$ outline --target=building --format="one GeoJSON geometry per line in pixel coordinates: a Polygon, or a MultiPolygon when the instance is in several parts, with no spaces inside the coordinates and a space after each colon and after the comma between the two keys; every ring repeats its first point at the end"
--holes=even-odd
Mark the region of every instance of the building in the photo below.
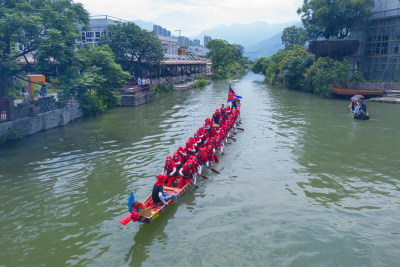
{"type": "Polygon", "coordinates": [[[200,46],[200,40],[198,39],[194,39],[192,43],[193,46],[200,46]]]}
{"type": "Polygon", "coordinates": [[[178,50],[179,46],[178,39],[174,37],[163,36],[161,35],[157,35],[158,38],[161,42],[164,49],[164,53],[167,55],[178,55],[178,50]]]}
{"type": "Polygon", "coordinates": [[[208,52],[210,50],[202,46],[189,46],[186,52],[187,55],[191,56],[196,59],[200,59],[205,60],[208,52]]]}
{"type": "Polygon", "coordinates": [[[106,30],[109,25],[112,25],[121,22],[127,22],[120,19],[119,19],[109,16],[105,15],[107,16],[91,17],[91,18],[89,22],[88,29],[88,31],[83,31],[81,26],[80,28],[80,32],[81,36],[80,40],[77,40],[77,48],[80,48],[87,44],[90,44],[97,45],[100,39],[101,35],[105,34],[106,30]]]}
{"type": "Polygon", "coordinates": [[[204,36],[204,46],[206,46],[208,42],[212,40],[213,39],[209,36],[204,36]]]}
{"type": "Polygon", "coordinates": [[[351,38],[356,39],[360,41],[360,45],[358,50],[351,60],[353,71],[361,71],[367,80],[386,81],[400,81],[400,55],[399,51],[400,43],[400,1],[396,0],[375,0],[375,5],[373,9],[373,14],[370,22],[367,27],[354,31],[351,38]]]}
{"type": "Polygon", "coordinates": [[[153,28],[153,32],[157,35],[161,36],[165,36],[169,37],[171,36],[171,32],[164,28],[159,25],[154,25],[153,28]]]}
{"type": "Polygon", "coordinates": [[[192,45],[192,41],[188,38],[184,36],[179,36],[178,38],[178,42],[180,46],[188,46],[192,45]]]}

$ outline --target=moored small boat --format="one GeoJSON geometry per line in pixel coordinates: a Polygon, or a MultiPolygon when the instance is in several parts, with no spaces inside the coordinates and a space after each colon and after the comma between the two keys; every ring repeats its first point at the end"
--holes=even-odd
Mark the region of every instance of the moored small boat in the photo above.
{"type": "Polygon", "coordinates": [[[369,120],[369,113],[367,112],[363,117],[362,119],[360,114],[355,115],[354,113],[353,117],[354,119],[363,120],[369,120]]]}

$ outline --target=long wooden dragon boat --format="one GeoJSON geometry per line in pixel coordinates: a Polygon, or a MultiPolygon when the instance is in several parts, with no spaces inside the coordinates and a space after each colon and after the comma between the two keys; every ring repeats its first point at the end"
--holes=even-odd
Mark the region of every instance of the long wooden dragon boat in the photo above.
{"type": "MultiPolygon", "coordinates": [[[[182,189],[177,188],[178,179],[171,185],[176,187],[168,187],[164,186],[163,189],[169,194],[173,193],[176,195],[165,204],[157,204],[153,203],[152,197],[152,193],[150,193],[143,203],[136,202],[132,190],[127,204],[130,213],[126,216],[119,222],[124,225],[125,225],[131,221],[149,224],[154,220],[160,216],[164,211],[182,197],[185,192],[193,186],[199,187],[193,183],[193,178],[190,178],[188,183],[181,188],[182,189]]],[[[209,166],[206,166],[214,172],[220,173],[209,166]]],[[[231,137],[227,137],[235,141],[237,139],[231,137]]],[[[217,163],[219,159],[214,155],[217,163]]],[[[242,128],[236,127],[236,129],[245,130],[242,128]]],[[[203,178],[208,178],[200,174],[203,178]]],[[[238,123],[236,121],[234,124],[238,123]]],[[[203,169],[205,167],[203,164],[203,169]]]]}

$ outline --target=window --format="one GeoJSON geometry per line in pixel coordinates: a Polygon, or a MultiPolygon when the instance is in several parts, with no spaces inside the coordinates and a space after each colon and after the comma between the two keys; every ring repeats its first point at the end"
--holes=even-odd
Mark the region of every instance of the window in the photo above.
{"type": "Polygon", "coordinates": [[[96,38],[100,38],[100,34],[102,34],[100,32],[96,32],[95,35],[96,38]]]}
{"type": "Polygon", "coordinates": [[[92,32],[86,32],[86,37],[90,38],[94,37],[94,33],[92,32]]]}
{"type": "Polygon", "coordinates": [[[379,43],[376,44],[375,54],[378,54],[376,55],[380,54],[380,52],[381,44],[379,43]]]}

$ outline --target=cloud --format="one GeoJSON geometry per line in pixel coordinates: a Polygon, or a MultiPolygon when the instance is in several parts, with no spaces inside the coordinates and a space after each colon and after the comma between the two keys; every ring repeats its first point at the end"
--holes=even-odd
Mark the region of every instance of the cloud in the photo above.
{"type": "Polygon", "coordinates": [[[129,20],[136,19],[153,22],[173,31],[180,28],[188,32],[184,34],[193,35],[198,33],[202,30],[211,28],[221,24],[230,25],[234,23],[246,24],[258,21],[263,21],[272,24],[285,22],[299,20],[296,11],[298,7],[302,4],[303,0],[195,0],[138,0],[134,1],[116,0],[75,0],[75,2],[83,3],[86,9],[93,14],[103,14],[129,20]]]}

